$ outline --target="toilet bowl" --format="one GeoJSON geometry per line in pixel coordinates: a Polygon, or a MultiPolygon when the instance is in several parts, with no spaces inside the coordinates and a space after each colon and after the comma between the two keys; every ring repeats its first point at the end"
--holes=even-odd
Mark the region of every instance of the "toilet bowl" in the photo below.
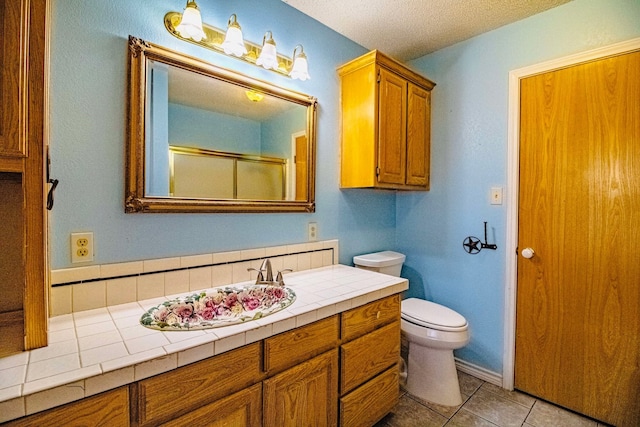
{"type": "MultiPolygon", "coordinates": [[[[451,309],[436,303],[416,298],[408,298],[401,302],[401,331],[403,336],[409,343],[408,359],[405,363],[408,367],[406,388],[409,393],[421,399],[447,406],[456,406],[461,404],[462,400],[453,353],[453,350],[465,347],[470,338],[467,321],[463,316],[451,309]]],[[[399,276],[405,256],[397,252],[385,251],[353,257],[356,267],[392,275],[399,276]]]]}
{"type": "Polygon", "coordinates": [[[408,371],[406,389],[412,395],[431,402],[447,406],[456,406],[461,404],[462,400],[453,353],[453,350],[464,347],[468,343],[470,338],[466,319],[455,311],[441,305],[428,301],[415,298],[410,298],[402,301],[401,318],[401,332],[409,343],[408,360],[408,371]]]}

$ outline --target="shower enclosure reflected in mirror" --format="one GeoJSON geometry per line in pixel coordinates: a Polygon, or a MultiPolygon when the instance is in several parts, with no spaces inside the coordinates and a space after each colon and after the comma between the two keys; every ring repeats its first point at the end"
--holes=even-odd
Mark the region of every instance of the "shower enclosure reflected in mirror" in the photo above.
{"type": "Polygon", "coordinates": [[[129,37],[129,79],[128,134],[125,212],[313,212],[315,208],[315,125],[317,100],[313,97],[278,87],[135,38],[129,37]]]}

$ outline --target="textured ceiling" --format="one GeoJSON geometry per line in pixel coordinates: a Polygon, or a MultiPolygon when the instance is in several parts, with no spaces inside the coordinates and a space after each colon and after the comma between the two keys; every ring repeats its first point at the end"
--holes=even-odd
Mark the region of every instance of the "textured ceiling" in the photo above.
{"type": "Polygon", "coordinates": [[[368,49],[377,49],[397,59],[404,61],[414,59],[472,37],[566,3],[571,0],[282,0],[288,4],[368,49]]]}

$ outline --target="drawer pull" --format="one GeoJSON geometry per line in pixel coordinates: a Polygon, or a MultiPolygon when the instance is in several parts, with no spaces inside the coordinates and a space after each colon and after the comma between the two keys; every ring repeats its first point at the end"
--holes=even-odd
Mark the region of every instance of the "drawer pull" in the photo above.
{"type": "Polygon", "coordinates": [[[376,320],[379,320],[380,318],[381,313],[379,310],[376,314],[376,320]]]}

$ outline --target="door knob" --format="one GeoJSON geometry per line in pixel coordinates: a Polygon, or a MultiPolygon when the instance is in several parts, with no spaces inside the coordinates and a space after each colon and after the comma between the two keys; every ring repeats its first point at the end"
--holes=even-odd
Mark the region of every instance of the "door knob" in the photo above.
{"type": "Polygon", "coordinates": [[[531,248],[526,248],[521,251],[521,255],[525,258],[528,259],[532,258],[535,254],[535,251],[531,248]]]}

